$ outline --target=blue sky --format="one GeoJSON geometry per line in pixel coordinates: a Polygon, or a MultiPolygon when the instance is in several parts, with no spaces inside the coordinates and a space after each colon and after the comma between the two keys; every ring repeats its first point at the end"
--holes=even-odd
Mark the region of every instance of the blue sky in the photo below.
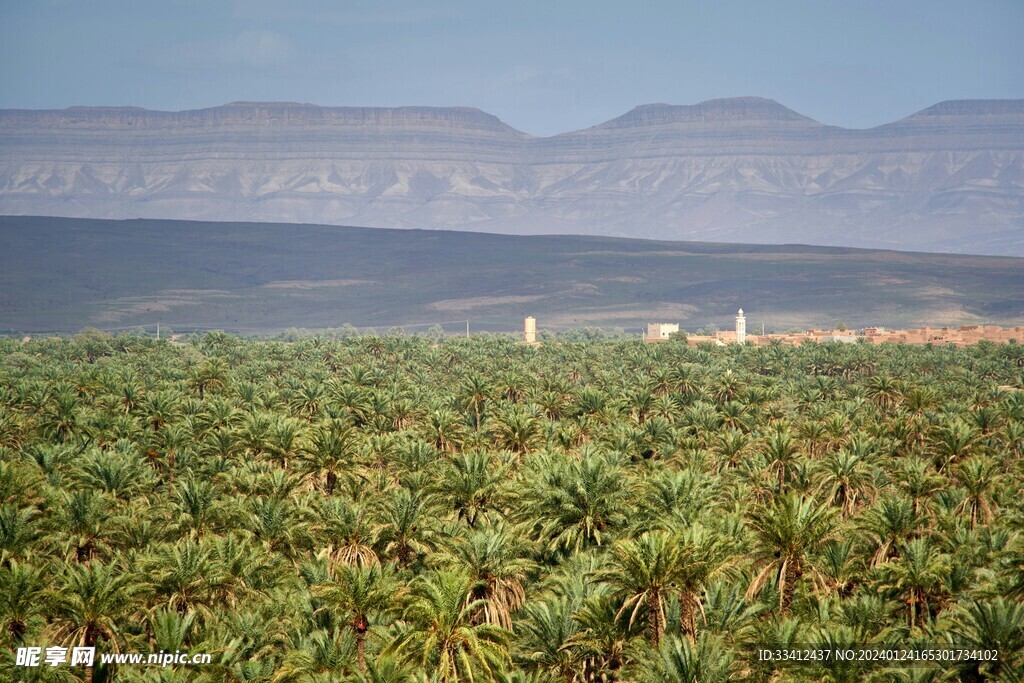
{"type": "Polygon", "coordinates": [[[886,123],[945,99],[1024,98],[1024,3],[1017,0],[929,1],[686,1],[615,2],[565,0],[540,2],[358,0],[157,2],[144,0],[51,0],[0,3],[0,108],[60,108],[73,105],[128,105],[169,110],[201,108],[238,100],[283,100],[348,106],[459,105],[478,107],[529,133],[542,136],[594,125],[644,103],[690,104],[711,98],[750,95],[769,97],[824,123],[860,128],[886,123]]]}

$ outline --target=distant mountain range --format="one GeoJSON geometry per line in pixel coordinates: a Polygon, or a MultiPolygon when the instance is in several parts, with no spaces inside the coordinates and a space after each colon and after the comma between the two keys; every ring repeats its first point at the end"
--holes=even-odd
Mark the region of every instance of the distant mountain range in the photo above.
{"type": "Polygon", "coordinates": [[[567,233],[679,240],[760,243],[793,243],[1024,256],[1024,100],[946,101],[896,122],[866,130],[852,130],[820,124],[769,99],[747,97],[704,102],[693,106],[645,105],[595,127],[545,138],[528,136],[484,112],[468,108],[331,108],[289,103],[236,103],[208,109],[173,113],[131,108],[77,107],[56,111],[0,110],[0,214],[109,218],[162,218],[448,229],[526,234],[567,233]]]}

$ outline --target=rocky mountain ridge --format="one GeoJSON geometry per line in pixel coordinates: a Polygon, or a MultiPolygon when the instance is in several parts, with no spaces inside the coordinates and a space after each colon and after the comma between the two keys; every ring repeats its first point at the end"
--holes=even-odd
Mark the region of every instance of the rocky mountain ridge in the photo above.
{"type": "Polygon", "coordinates": [[[944,101],[896,122],[860,131],[821,124],[766,98],[742,97],[688,105],[646,104],[593,128],[542,138],[530,136],[477,109],[420,107],[381,108],[329,107],[290,103],[235,103],[203,110],[168,112],[116,107],[76,107],[56,111],[0,110],[0,214],[112,218],[160,218],[311,223],[507,232],[516,234],[573,233],[652,238],[764,243],[798,243],[1024,256],[1024,100],[944,101]]]}

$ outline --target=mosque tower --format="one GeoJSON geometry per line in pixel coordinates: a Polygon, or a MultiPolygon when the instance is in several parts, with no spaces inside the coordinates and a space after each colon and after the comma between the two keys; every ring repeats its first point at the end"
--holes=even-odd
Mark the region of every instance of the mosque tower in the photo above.
{"type": "Polygon", "coordinates": [[[739,310],[735,320],[736,327],[735,327],[737,343],[741,345],[745,344],[745,337],[746,331],[745,326],[746,320],[742,308],[739,310]]]}

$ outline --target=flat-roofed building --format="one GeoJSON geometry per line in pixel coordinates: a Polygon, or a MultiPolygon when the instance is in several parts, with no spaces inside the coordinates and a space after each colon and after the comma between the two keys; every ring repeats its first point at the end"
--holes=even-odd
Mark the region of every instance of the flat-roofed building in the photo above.
{"type": "Polygon", "coordinates": [[[670,323],[648,323],[646,340],[665,340],[669,339],[671,334],[679,331],[679,325],[670,323]]]}

